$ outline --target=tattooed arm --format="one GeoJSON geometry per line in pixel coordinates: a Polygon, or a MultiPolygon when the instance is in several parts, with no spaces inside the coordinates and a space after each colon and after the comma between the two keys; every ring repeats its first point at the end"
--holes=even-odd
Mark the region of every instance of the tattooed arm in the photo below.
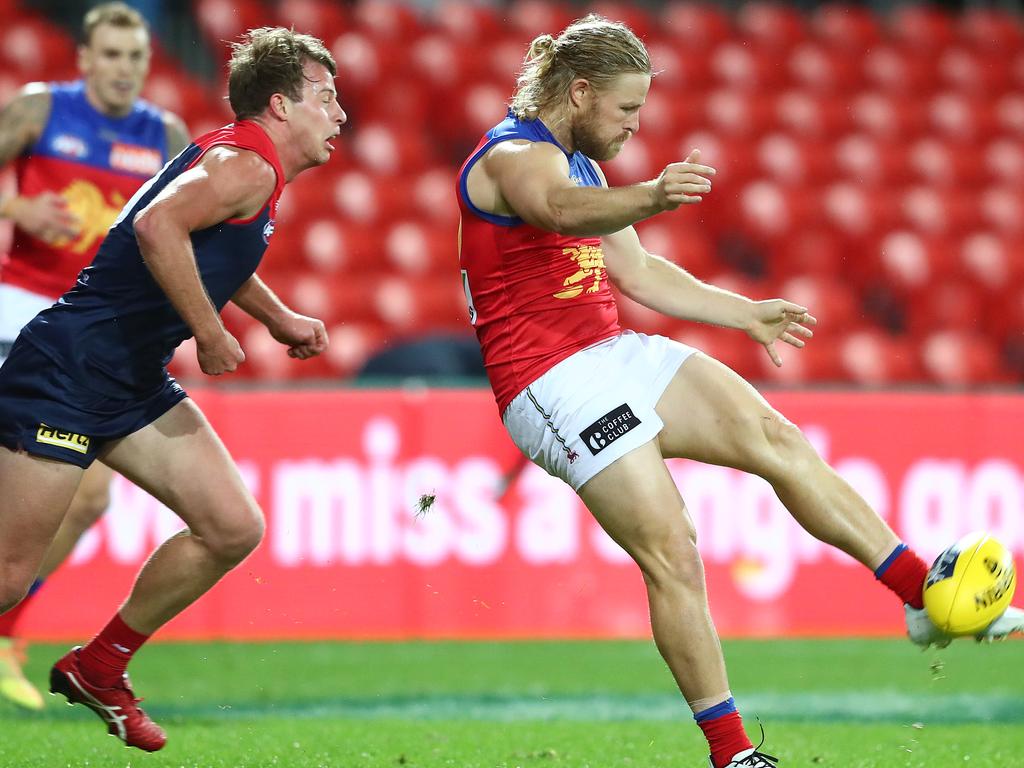
{"type": "MultiPolygon", "coordinates": [[[[0,113],[0,168],[24,153],[40,136],[50,115],[52,99],[46,83],[29,83],[0,113]]],[[[79,221],[67,208],[64,199],[54,192],[45,192],[32,198],[18,194],[0,198],[0,217],[12,220],[16,226],[30,234],[45,240],[54,240],[64,237],[74,237],[80,229],[79,221]]]]}

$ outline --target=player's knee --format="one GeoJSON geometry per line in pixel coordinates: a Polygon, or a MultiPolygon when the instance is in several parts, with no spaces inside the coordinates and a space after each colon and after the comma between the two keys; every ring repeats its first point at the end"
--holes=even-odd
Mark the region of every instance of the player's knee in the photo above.
{"type": "Polygon", "coordinates": [[[773,412],[762,419],[762,428],[768,448],[763,475],[770,478],[785,473],[803,471],[808,463],[818,459],[815,451],[799,428],[780,414],[773,412]]]}
{"type": "Polygon", "coordinates": [[[34,578],[34,574],[23,575],[17,572],[5,571],[0,579],[0,614],[7,612],[16,606],[26,595],[34,578]]]}
{"type": "Polygon", "coordinates": [[[683,588],[689,591],[702,591],[704,587],[704,569],[697,546],[695,533],[692,527],[665,539],[644,556],[638,559],[645,581],[650,585],[661,587],[683,588]]]}
{"type": "Polygon", "coordinates": [[[240,562],[259,546],[265,531],[265,522],[259,509],[254,507],[249,510],[231,525],[223,527],[216,535],[207,536],[207,545],[219,561],[228,567],[232,567],[240,562]]]}

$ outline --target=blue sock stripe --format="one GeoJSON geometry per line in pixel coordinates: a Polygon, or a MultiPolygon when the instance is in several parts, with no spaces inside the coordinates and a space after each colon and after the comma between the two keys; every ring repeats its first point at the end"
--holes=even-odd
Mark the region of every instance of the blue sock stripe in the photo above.
{"type": "Polygon", "coordinates": [[[711,720],[736,712],[737,710],[735,703],[734,697],[731,697],[720,703],[702,711],[694,714],[694,720],[698,723],[702,723],[711,720]]]}
{"type": "Polygon", "coordinates": [[[885,572],[899,555],[908,549],[908,546],[904,543],[900,543],[886,559],[874,572],[875,578],[880,579],[885,572]]]}
{"type": "Polygon", "coordinates": [[[45,583],[45,579],[36,578],[33,582],[28,591],[25,597],[31,596],[37,592],[43,585],[45,583]]]}

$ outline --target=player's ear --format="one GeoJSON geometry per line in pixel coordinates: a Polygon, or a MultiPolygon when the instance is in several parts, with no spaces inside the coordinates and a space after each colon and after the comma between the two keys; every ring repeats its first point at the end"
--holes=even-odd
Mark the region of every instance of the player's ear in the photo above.
{"type": "Polygon", "coordinates": [[[288,98],[283,94],[279,93],[273,93],[270,98],[268,109],[271,116],[279,120],[288,121],[292,104],[288,98]]]}
{"type": "Polygon", "coordinates": [[[570,83],[569,94],[570,103],[577,108],[585,106],[588,100],[593,97],[593,87],[586,78],[577,78],[570,83]]]}

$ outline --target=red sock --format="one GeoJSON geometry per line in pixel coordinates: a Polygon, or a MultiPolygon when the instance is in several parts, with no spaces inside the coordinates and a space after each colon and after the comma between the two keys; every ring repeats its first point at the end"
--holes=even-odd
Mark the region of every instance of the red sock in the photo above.
{"type": "Polygon", "coordinates": [[[124,623],[118,613],[111,620],[96,637],[79,651],[79,666],[84,676],[95,686],[107,688],[116,687],[120,682],[128,664],[134,654],[149,637],[130,628],[124,623]]]}
{"type": "Polygon", "coordinates": [[[752,744],[748,738],[743,727],[741,717],[735,707],[734,699],[730,697],[727,701],[695,715],[695,719],[707,739],[710,749],[712,762],[715,768],[722,768],[727,765],[737,753],[752,748],[752,744]]]}
{"type": "Polygon", "coordinates": [[[901,598],[903,602],[916,609],[923,609],[923,587],[928,569],[928,565],[902,542],[875,571],[876,578],[901,598]]]}

